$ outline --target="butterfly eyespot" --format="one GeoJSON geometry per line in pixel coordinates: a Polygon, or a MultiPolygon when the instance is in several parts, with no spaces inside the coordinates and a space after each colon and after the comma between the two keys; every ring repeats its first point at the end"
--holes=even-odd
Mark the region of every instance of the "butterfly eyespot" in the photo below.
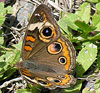
{"type": "Polygon", "coordinates": [[[47,27],[48,28],[44,28],[42,32],[43,36],[48,37],[52,36],[52,32],[51,28],[47,27]]]}
{"type": "Polygon", "coordinates": [[[64,57],[59,57],[59,63],[62,64],[66,64],[66,58],[64,57]]]}
{"type": "Polygon", "coordinates": [[[60,80],[56,79],[53,81],[57,83],[62,82],[60,80]]]}
{"type": "Polygon", "coordinates": [[[39,83],[46,85],[47,83],[41,80],[38,80],[39,83]]]}
{"type": "Polygon", "coordinates": [[[61,52],[62,48],[62,45],[59,43],[57,42],[53,42],[55,43],[49,45],[48,48],[48,52],[52,54],[59,54],[57,53],[61,52]]]}
{"type": "Polygon", "coordinates": [[[52,82],[59,83],[61,82],[59,79],[50,77],[47,77],[47,81],[48,80],[52,82]]]}
{"type": "Polygon", "coordinates": [[[64,76],[59,76],[59,78],[66,79],[66,77],[64,76]]]}

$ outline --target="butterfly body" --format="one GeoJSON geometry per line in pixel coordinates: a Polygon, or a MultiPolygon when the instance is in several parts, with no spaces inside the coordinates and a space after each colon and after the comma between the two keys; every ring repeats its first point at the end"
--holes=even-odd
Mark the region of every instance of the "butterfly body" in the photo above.
{"type": "Polygon", "coordinates": [[[26,29],[26,31],[22,47],[22,61],[16,65],[19,68],[20,72],[25,79],[32,83],[40,84],[40,85],[50,89],[55,89],[56,87],[65,88],[69,87],[71,85],[69,84],[74,84],[76,83],[76,79],[74,78],[72,74],[75,67],[76,59],[76,55],[75,50],[72,44],[68,39],[61,35],[61,33],[60,29],[58,25],[54,19],[49,8],[46,5],[42,4],[39,6],[38,6],[33,14],[29,23],[26,29]]]}

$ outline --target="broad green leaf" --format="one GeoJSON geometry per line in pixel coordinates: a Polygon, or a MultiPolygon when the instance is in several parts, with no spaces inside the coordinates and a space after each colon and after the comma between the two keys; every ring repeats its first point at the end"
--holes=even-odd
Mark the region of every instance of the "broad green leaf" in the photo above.
{"type": "Polygon", "coordinates": [[[2,71],[2,70],[6,64],[6,62],[0,62],[0,71],[2,71]]]}
{"type": "Polygon", "coordinates": [[[100,88],[100,78],[95,80],[97,81],[96,82],[94,86],[95,90],[99,88],[100,88]]]}
{"type": "Polygon", "coordinates": [[[95,13],[92,18],[92,23],[95,27],[97,24],[100,24],[100,14],[95,13]]]}
{"type": "Polygon", "coordinates": [[[99,88],[95,90],[96,92],[94,93],[100,93],[100,88],[99,88]]]}
{"type": "Polygon", "coordinates": [[[0,32],[0,36],[2,36],[3,31],[1,29],[0,32]]]}
{"type": "Polygon", "coordinates": [[[96,6],[97,11],[96,12],[100,14],[100,3],[97,3],[96,6]]]}
{"type": "Polygon", "coordinates": [[[13,62],[12,60],[11,65],[16,64],[18,62],[19,62],[21,54],[21,51],[16,51],[16,53],[13,58],[13,62]]]}
{"type": "Polygon", "coordinates": [[[85,48],[84,46],[81,51],[79,53],[77,59],[76,72],[77,76],[82,76],[82,74],[84,74],[86,72],[96,59],[97,53],[97,46],[92,43],[85,43],[83,45],[85,44],[85,48]]]}
{"type": "Polygon", "coordinates": [[[87,87],[83,89],[82,92],[83,93],[98,93],[94,91],[96,90],[90,91],[90,88],[87,87]]]}
{"type": "Polygon", "coordinates": [[[18,51],[14,50],[16,51],[8,51],[0,57],[0,75],[5,74],[6,74],[4,78],[4,76],[3,75],[4,79],[11,75],[12,74],[13,74],[13,72],[14,71],[16,70],[13,70],[12,73],[9,73],[7,75],[7,71],[9,71],[9,69],[14,69],[13,67],[14,64],[18,62],[20,58],[20,54],[21,54],[19,50],[18,51]]]}
{"type": "Polygon", "coordinates": [[[6,8],[4,8],[4,3],[3,2],[1,3],[0,1],[0,27],[2,25],[5,19],[5,15],[8,13],[11,14],[12,12],[12,8],[10,6],[6,8]]]}
{"type": "Polygon", "coordinates": [[[19,50],[21,51],[22,47],[22,41],[17,44],[15,44],[12,46],[19,50]]]}
{"type": "Polygon", "coordinates": [[[100,2],[100,0],[86,0],[91,3],[96,3],[100,2]]]}
{"type": "MultiPolygon", "coordinates": [[[[95,31],[100,31],[100,20],[97,25],[94,27],[96,28],[95,31]]],[[[98,18],[97,20],[99,20],[98,18]]]]}
{"type": "Polygon", "coordinates": [[[93,26],[89,26],[91,25],[87,24],[83,21],[78,20],[74,22],[76,23],[75,24],[85,33],[88,33],[94,30],[96,28],[93,26]]]}
{"type": "Polygon", "coordinates": [[[88,93],[90,89],[90,88],[87,87],[83,89],[82,92],[83,93],[88,93]]]}
{"type": "Polygon", "coordinates": [[[1,37],[0,35],[0,44],[1,46],[4,42],[4,37],[1,37]]]}
{"type": "Polygon", "coordinates": [[[4,16],[0,16],[0,26],[4,23],[5,17],[4,16]]]}
{"type": "Polygon", "coordinates": [[[74,87],[72,87],[64,89],[63,93],[78,93],[80,90],[82,86],[82,81],[81,80],[77,80],[76,86],[75,84],[74,87]]]}
{"type": "Polygon", "coordinates": [[[100,52],[98,52],[97,61],[97,66],[100,70],[100,52]]]}
{"type": "Polygon", "coordinates": [[[1,89],[0,88],[0,93],[2,93],[1,89]]]}
{"type": "Polygon", "coordinates": [[[94,88],[96,92],[94,93],[100,93],[100,78],[98,78],[97,80],[96,78],[96,83],[94,84],[94,88]]]}
{"type": "Polygon", "coordinates": [[[38,89],[42,89],[40,85],[33,86],[32,84],[28,83],[28,87],[31,89],[31,93],[40,93],[42,92],[38,89]]]}
{"type": "Polygon", "coordinates": [[[12,67],[8,67],[10,68],[6,70],[3,75],[0,79],[0,81],[8,78],[16,71],[16,68],[12,67]]]}
{"type": "Polygon", "coordinates": [[[2,74],[7,70],[9,65],[10,65],[9,62],[10,62],[14,59],[9,60],[9,58],[13,58],[13,56],[10,51],[10,54],[8,51],[7,53],[1,56],[0,59],[0,74],[2,74]]]}
{"type": "Polygon", "coordinates": [[[28,89],[19,89],[15,92],[18,93],[33,93],[28,89]]]}
{"type": "Polygon", "coordinates": [[[14,9],[10,6],[9,6],[6,8],[4,8],[4,3],[2,3],[4,2],[0,3],[0,15],[5,15],[7,13],[12,13],[13,12],[12,9],[14,9]]]}
{"type": "Polygon", "coordinates": [[[72,33],[71,28],[70,28],[66,25],[65,27],[63,23],[59,23],[59,25],[61,29],[64,34],[67,33],[66,35],[70,37],[68,38],[72,38],[72,33]]]}
{"type": "Polygon", "coordinates": [[[90,4],[86,2],[87,3],[83,3],[80,7],[79,10],[74,14],[76,14],[81,17],[82,21],[85,21],[85,23],[89,23],[90,17],[90,4]]]}
{"type": "Polygon", "coordinates": [[[95,36],[89,37],[88,36],[88,40],[99,40],[100,38],[100,33],[96,34],[95,36]]]}
{"type": "Polygon", "coordinates": [[[96,27],[95,31],[100,31],[100,3],[96,4],[97,11],[93,16],[92,20],[92,24],[96,27]]]}
{"type": "Polygon", "coordinates": [[[67,29],[67,25],[68,26],[73,29],[77,31],[79,28],[73,23],[77,20],[80,20],[81,18],[74,14],[70,13],[67,14],[61,18],[58,22],[60,26],[63,30],[67,33],[71,33],[70,32],[66,32],[67,31],[69,31],[65,29],[67,29]]]}

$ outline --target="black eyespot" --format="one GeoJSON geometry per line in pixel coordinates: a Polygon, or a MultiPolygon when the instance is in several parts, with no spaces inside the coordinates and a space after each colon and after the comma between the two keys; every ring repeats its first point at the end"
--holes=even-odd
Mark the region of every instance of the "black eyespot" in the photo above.
{"type": "Polygon", "coordinates": [[[58,79],[54,80],[54,82],[59,83],[60,81],[61,80],[56,80],[58,79]]]}
{"type": "Polygon", "coordinates": [[[56,51],[59,51],[61,48],[60,44],[54,44],[54,47],[56,51]]]}
{"type": "Polygon", "coordinates": [[[66,64],[66,58],[64,57],[60,57],[59,60],[60,63],[62,64],[66,64]]]}
{"type": "Polygon", "coordinates": [[[48,52],[52,54],[58,54],[62,49],[62,47],[60,43],[56,42],[54,42],[54,43],[49,45],[48,48],[48,52]]]}
{"type": "Polygon", "coordinates": [[[41,80],[38,80],[39,83],[46,85],[47,83],[41,80]]]}
{"type": "Polygon", "coordinates": [[[65,59],[63,58],[61,58],[60,61],[61,63],[65,63],[65,59]]]}
{"type": "Polygon", "coordinates": [[[52,30],[48,27],[49,28],[45,28],[42,33],[43,33],[43,35],[47,37],[52,35],[52,30]]]}

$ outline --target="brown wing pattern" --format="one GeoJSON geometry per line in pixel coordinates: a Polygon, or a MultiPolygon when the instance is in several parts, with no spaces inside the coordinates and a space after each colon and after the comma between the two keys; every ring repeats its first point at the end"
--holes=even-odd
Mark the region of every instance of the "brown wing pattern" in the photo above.
{"type": "Polygon", "coordinates": [[[50,11],[50,10],[47,6],[42,4],[36,9],[32,16],[28,26],[26,30],[25,38],[24,39],[22,49],[22,59],[23,61],[18,64],[18,67],[23,77],[29,81],[29,82],[39,84],[45,87],[50,89],[54,89],[57,87],[66,88],[70,86],[70,84],[75,84],[76,80],[73,76],[72,74],[73,70],[75,67],[76,59],[76,55],[75,50],[71,42],[66,38],[60,34],[60,30],[50,11]]]}
{"type": "Polygon", "coordinates": [[[45,46],[52,42],[56,40],[60,37],[60,31],[59,27],[54,19],[50,9],[45,5],[43,4],[39,6],[38,5],[38,9],[37,7],[33,14],[26,30],[25,37],[23,42],[22,53],[22,57],[23,59],[27,59],[31,56],[33,55],[43,47],[47,47],[45,46]],[[52,31],[50,34],[49,32],[50,36],[49,35],[47,39],[43,34],[44,29],[45,30],[49,30],[48,29],[52,31]]]}

